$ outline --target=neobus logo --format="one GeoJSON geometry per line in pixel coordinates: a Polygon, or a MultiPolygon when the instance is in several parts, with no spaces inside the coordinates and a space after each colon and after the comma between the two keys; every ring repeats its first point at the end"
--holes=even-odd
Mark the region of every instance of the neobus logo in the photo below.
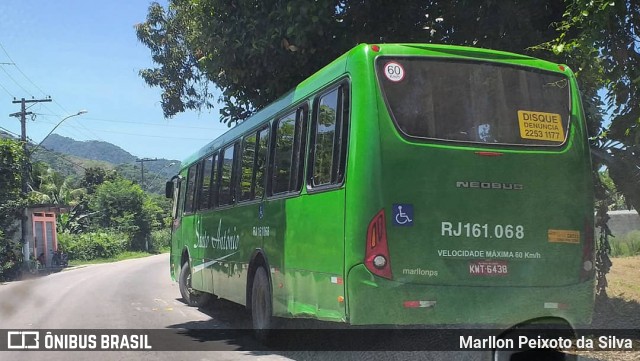
{"type": "Polygon", "coordinates": [[[456,188],[463,188],[486,189],[491,189],[512,190],[521,190],[525,187],[522,184],[512,183],[486,182],[474,181],[456,181],[456,188]]]}

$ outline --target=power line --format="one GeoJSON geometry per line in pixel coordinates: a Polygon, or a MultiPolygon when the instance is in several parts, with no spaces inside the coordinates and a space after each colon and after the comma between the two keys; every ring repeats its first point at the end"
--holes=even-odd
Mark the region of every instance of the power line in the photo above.
{"type": "Polygon", "coordinates": [[[104,122],[119,123],[131,124],[138,125],[138,124],[143,125],[150,125],[162,127],[176,128],[185,129],[190,129],[211,130],[213,131],[218,130],[229,130],[226,126],[218,128],[219,127],[211,128],[207,127],[187,126],[179,125],[165,124],[161,124],[145,122],[134,122],[118,120],[105,119],[97,118],[92,118],[88,117],[85,119],[95,120],[104,122]]]}
{"type": "Polygon", "coordinates": [[[180,137],[167,136],[153,135],[148,135],[136,133],[119,132],[117,131],[103,130],[93,129],[100,132],[117,134],[128,135],[139,137],[160,138],[166,139],[187,140],[199,140],[208,141],[213,139],[211,138],[202,138],[180,137]]]}
{"type": "Polygon", "coordinates": [[[2,130],[10,134],[19,138],[20,136],[20,135],[14,132],[10,131],[10,130],[3,127],[0,127],[0,130],[2,130]]]}
{"type": "Polygon", "coordinates": [[[87,170],[87,168],[86,168],[80,164],[77,163],[69,159],[64,155],[60,153],[54,151],[45,147],[41,146],[41,148],[47,150],[48,152],[47,154],[51,155],[60,159],[67,161],[67,162],[85,170],[87,170]]]}
{"type": "MultiPolygon", "coordinates": [[[[84,138],[93,138],[94,136],[93,132],[87,132],[71,124],[65,123],[64,126],[67,131],[73,130],[72,133],[73,133],[75,137],[84,138]]],[[[57,124],[57,122],[55,121],[43,120],[39,120],[40,123],[51,124],[57,124]]],[[[35,113],[36,115],[45,116],[55,116],[61,118],[61,116],[57,115],[35,113]]]]}
{"type": "MultiPolygon", "coordinates": [[[[93,131],[97,131],[103,133],[109,133],[127,135],[139,137],[157,138],[179,140],[188,140],[205,141],[209,141],[214,138],[202,138],[182,137],[170,136],[152,135],[148,135],[136,133],[122,132],[110,130],[92,129],[93,131]]],[[[67,131],[71,130],[82,131],[75,125],[65,124],[65,128],[67,131]]],[[[46,120],[40,120],[39,122],[47,124],[56,124],[55,122],[46,120]]],[[[75,133],[76,135],[80,135],[81,137],[90,138],[85,134],[75,133]]],[[[112,143],[101,139],[97,139],[97,140],[109,143],[112,143]]],[[[90,119],[89,117],[84,119],[90,119]]],[[[95,140],[94,138],[89,140],[95,140]]],[[[41,114],[36,114],[37,115],[43,115],[41,114]]]]}
{"type": "MultiPolygon", "coordinates": [[[[15,62],[1,43],[0,42],[0,47],[7,57],[24,78],[29,82],[44,95],[46,96],[46,93],[34,82],[27,76],[15,62]]],[[[97,139],[104,141],[100,136],[90,130],[81,124],[82,129],[83,128],[90,134],[97,139]]],[[[10,74],[5,71],[10,78],[20,87],[27,93],[33,96],[32,94],[19,84],[16,80],[12,78],[10,74]]],[[[61,104],[54,100],[53,102],[61,109],[66,113],[69,113],[61,104]]],[[[45,108],[50,111],[52,110],[45,105],[45,108]]],[[[15,98],[16,97],[12,95],[5,89],[11,96],[15,98]]],[[[59,114],[55,116],[61,117],[59,114]]]]}
{"type": "Polygon", "coordinates": [[[26,93],[33,97],[33,94],[25,88],[12,77],[9,72],[7,72],[4,68],[0,68],[9,78],[10,79],[19,87],[26,93]]]}
{"type": "Polygon", "coordinates": [[[47,94],[32,81],[20,68],[17,64],[11,57],[7,51],[2,44],[3,43],[0,43],[0,47],[3,51],[7,57],[13,64],[16,68],[23,76],[23,77],[39,90],[44,96],[47,96],[47,94]]]}
{"type": "Polygon", "coordinates": [[[11,97],[15,98],[15,95],[14,95],[0,83],[0,87],[11,97]]]}
{"type": "MultiPolygon", "coordinates": [[[[136,125],[149,125],[153,126],[173,128],[186,129],[194,129],[215,131],[218,130],[222,130],[227,131],[229,128],[225,126],[219,128],[217,127],[212,128],[208,127],[186,126],[182,125],[162,124],[146,122],[134,122],[122,120],[109,119],[101,118],[88,117],[84,117],[84,119],[112,123],[118,123],[136,125]]],[[[37,114],[40,115],[53,115],[51,114],[37,114]]]]}
{"type": "MultiPolygon", "coordinates": [[[[80,125],[87,133],[85,134],[89,134],[92,136],[90,137],[95,137],[95,139],[99,140],[104,141],[100,136],[92,131],[83,124],[81,122],[80,125]]],[[[54,100],[54,103],[61,109],[66,113],[69,113],[61,104],[54,100]]],[[[45,108],[49,109],[51,111],[48,107],[45,108]]],[[[85,117],[85,119],[89,119],[87,118],[85,117]]]]}

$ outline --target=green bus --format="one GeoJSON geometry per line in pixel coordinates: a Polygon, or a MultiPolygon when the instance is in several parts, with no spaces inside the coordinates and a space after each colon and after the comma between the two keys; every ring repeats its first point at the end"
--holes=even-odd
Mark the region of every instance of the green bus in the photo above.
{"type": "Polygon", "coordinates": [[[285,95],[199,150],[185,161],[181,170],[167,185],[167,196],[173,198],[173,222],[170,271],[188,305],[198,306],[214,295],[246,306],[251,312],[254,329],[271,329],[273,317],[310,318],[360,325],[463,324],[516,325],[541,319],[558,320],[573,327],[590,322],[594,297],[593,187],[586,123],[575,76],[568,67],[522,55],[467,47],[426,44],[360,44],[308,78],[285,95]]]}

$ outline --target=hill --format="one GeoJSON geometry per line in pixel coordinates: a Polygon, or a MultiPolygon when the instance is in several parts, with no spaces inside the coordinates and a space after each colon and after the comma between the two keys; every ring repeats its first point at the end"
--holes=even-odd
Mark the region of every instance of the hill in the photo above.
{"type": "Polygon", "coordinates": [[[88,159],[108,162],[113,164],[134,163],[137,158],[121,148],[108,142],[91,140],[92,141],[77,141],[71,138],[62,136],[55,134],[51,134],[41,145],[45,148],[55,152],[71,155],[88,159]]]}
{"type": "MultiPolygon", "coordinates": [[[[43,162],[56,171],[67,177],[82,178],[85,168],[98,167],[108,170],[114,170],[124,177],[140,184],[142,176],[140,164],[137,157],[117,146],[103,141],[77,141],[73,139],[55,134],[51,134],[37,150],[31,152],[32,163],[43,162]]],[[[144,163],[144,184],[143,189],[150,192],[164,194],[164,182],[179,171],[181,161],[164,159],[154,159],[144,163]]],[[[0,130],[0,137],[16,139],[13,135],[0,130]]]]}

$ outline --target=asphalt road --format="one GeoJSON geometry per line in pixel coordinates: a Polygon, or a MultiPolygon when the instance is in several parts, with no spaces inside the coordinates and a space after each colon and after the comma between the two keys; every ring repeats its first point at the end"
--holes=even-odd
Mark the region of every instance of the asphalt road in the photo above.
{"type": "MultiPolygon", "coordinates": [[[[243,307],[224,301],[219,301],[204,309],[188,307],[182,301],[177,284],[171,281],[168,272],[168,255],[164,254],[145,258],[72,269],[28,280],[0,284],[0,329],[20,330],[39,329],[134,329],[157,330],[212,329],[237,329],[246,328],[250,325],[249,316],[243,307]]],[[[259,345],[250,337],[214,340],[207,343],[198,335],[182,334],[180,340],[185,346],[183,351],[13,351],[0,352],[0,360],[189,360],[240,360],[244,359],[289,360],[407,360],[416,359],[435,360],[475,360],[487,355],[476,352],[413,352],[395,351],[377,352],[255,351],[259,345]],[[212,351],[190,351],[204,348],[212,351]]]]}

